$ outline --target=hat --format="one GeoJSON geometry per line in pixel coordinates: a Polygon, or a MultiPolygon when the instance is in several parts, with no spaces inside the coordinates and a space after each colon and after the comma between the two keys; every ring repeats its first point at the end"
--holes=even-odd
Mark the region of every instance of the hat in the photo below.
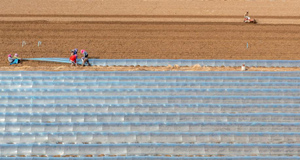
{"type": "Polygon", "coordinates": [[[81,50],[82,55],[85,51],[86,50],[81,50]]]}
{"type": "Polygon", "coordinates": [[[9,54],[8,57],[11,57],[11,54],[9,54]]]}

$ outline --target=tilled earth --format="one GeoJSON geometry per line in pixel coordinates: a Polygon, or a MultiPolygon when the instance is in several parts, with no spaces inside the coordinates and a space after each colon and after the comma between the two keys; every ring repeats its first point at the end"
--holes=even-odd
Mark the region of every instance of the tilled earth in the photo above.
{"type": "Polygon", "coordinates": [[[71,48],[86,49],[91,58],[112,59],[238,59],[289,60],[299,60],[300,29],[300,20],[299,9],[300,1],[296,0],[275,1],[265,0],[252,1],[246,0],[201,0],[197,1],[167,0],[162,1],[154,0],[131,0],[127,1],[111,0],[104,0],[100,1],[94,0],[87,1],[77,0],[66,1],[58,0],[29,0],[25,1],[13,0],[2,0],[0,4],[0,54],[3,59],[0,63],[0,70],[39,70],[43,67],[47,70],[69,70],[69,64],[25,61],[21,64],[10,66],[6,59],[8,54],[18,53],[23,58],[54,57],[62,57],[69,58],[71,48]],[[251,17],[258,19],[259,24],[243,24],[243,13],[249,10],[251,17]],[[38,47],[39,40],[43,43],[38,47]],[[22,46],[24,40],[27,45],[22,46]]]}
{"type": "MultiPolygon", "coordinates": [[[[25,22],[0,22],[0,28],[1,38],[0,40],[1,56],[6,58],[8,54],[18,53],[23,58],[52,57],[69,57],[71,48],[86,49],[91,58],[114,59],[255,59],[278,60],[296,60],[300,59],[299,49],[300,35],[300,27],[297,25],[268,25],[236,23],[226,23],[184,22],[180,23],[164,22],[58,22],[29,21],[25,22]],[[27,42],[22,48],[22,41],[27,42]],[[43,42],[38,48],[38,41],[43,42]]],[[[25,65],[32,66],[63,66],[69,64],[64,64],[33,62],[25,61],[21,66],[25,65]]],[[[0,62],[2,67],[8,65],[6,60],[0,62]]]]}

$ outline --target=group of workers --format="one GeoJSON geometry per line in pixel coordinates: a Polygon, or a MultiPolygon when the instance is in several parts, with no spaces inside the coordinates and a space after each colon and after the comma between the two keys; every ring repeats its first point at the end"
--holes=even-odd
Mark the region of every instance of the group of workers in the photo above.
{"type": "MultiPolygon", "coordinates": [[[[76,48],[72,50],[71,51],[71,57],[69,58],[71,63],[71,66],[77,66],[77,60],[78,54],[77,56],[78,49],[76,48]]],[[[19,58],[17,53],[16,52],[13,58],[11,54],[8,55],[8,60],[10,64],[10,65],[15,64],[17,64],[21,62],[21,58],[19,58]]],[[[89,63],[88,54],[85,50],[82,49],[81,52],[83,55],[82,59],[81,57],[82,62],[82,66],[85,66],[87,64],[88,66],[92,65],[89,63]]],[[[245,22],[251,21],[250,20],[249,13],[248,11],[244,14],[245,22]]]]}
{"type": "Polygon", "coordinates": [[[15,64],[21,63],[21,58],[19,58],[17,53],[16,52],[13,58],[11,54],[8,55],[8,60],[10,64],[10,65],[15,64]]]}
{"type": "MultiPolygon", "coordinates": [[[[77,56],[78,49],[74,48],[76,49],[71,50],[71,56],[70,58],[71,66],[77,66],[77,60],[78,54],[77,56]]],[[[16,52],[13,58],[11,54],[8,55],[8,62],[11,64],[9,65],[21,63],[21,58],[19,58],[17,53],[16,52]]],[[[83,55],[82,59],[81,57],[82,62],[82,66],[89,65],[87,66],[91,66],[90,62],[89,64],[88,54],[85,50],[81,50],[81,52],[83,55]]]]}
{"type": "MultiPolygon", "coordinates": [[[[71,56],[70,58],[71,66],[77,66],[77,60],[78,54],[77,56],[78,50],[76,47],[75,49],[71,50],[71,56]]],[[[82,48],[81,52],[83,55],[82,59],[81,57],[82,62],[82,66],[89,65],[87,66],[91,66],[90,62],[89,64],[88,53],[84,50],[82,48]]]]}

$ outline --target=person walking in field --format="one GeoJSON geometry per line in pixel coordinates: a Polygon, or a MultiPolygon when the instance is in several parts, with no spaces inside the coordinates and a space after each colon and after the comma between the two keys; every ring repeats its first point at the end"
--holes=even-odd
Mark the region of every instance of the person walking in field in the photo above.
{"type": "Polygon", "coordinates": [[[82,59],[81,57],[82,62],[82,66],[86,66],[85,65],[87,62],[88,66],[91,66],[90,62],[89,64],[88,54],[85,50],[81,50],[81,52],[83,55],[82,59]]]}

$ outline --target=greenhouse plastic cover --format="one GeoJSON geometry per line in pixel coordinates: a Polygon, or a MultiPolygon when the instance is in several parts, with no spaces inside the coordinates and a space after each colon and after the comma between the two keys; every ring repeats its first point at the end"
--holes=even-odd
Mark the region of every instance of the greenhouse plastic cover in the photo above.
{"type": "Polygon", "coordinates": [[[299,159],[300,141],[300,93],[300,72],[201,72],[177,72],[173,71],[161,72],[129,72],[102,72],[78,71],[66,72],[0,71],[0,152],[1,158],[10,159],[38,159],[48,155],[45,159],[69,159],[62,156],[79,156],[70,159],[90,159],[86,155],[96,159],[164,159],[169,155],[173,160],[177,156],[185,156],[177,159],[217,159],[221,158],[236,159],[299,159]]]}
{"type": "Polygon", "coordinates": [[[300,104],[178,104],[173,104],[0,104],[0,112],[12,112],[35,113],[67,113],[71,112],[75,113],[79,112],[86,113],[92,113],[96,112],[107,113],[171,113],[233,113],[300,113],[300,104]]]}
{"type": "MultiPolygon", "coordinates": [[[[252,159],[254,158],[251,156],[244,156],[228,157],[228,156],[220,158],[221,157],[177,157],[175,156],[171,157],[165,156],[167,157],[155,156],[118,156],[116,157],[112,156],[110,157],[3,157],[0,159],[7,160],[61,160],[59,159],[66,160],[107,160],[105,159],[112,160],[135,160],[139,159],[148,160],[162,160],[166,159],[171,160],[169,159],[182,160],[180,159],[185,160],[203,159],[222,160],[227,159],[239,160],[243,159],[247,160],[252,159]]],[[[260,159],[265,160],[263,159],[272,160],[286,160],[284,159],[293,160],[298,160],[300,157],[296,156],[290,157],[292,156],[279,156],[281,157],[275,156],[266,157],[264,156],[256,156],[255,159],[260,159]]]]}
{"type": "MultiPolygon", "coordinates": [[[[241,66],[244,64],[249,67],[300,67],[300,61],[298,60],[197,60],[185,59],[187,60],[181,59],[89,59],[91,65],[102,66],[166,66],[170,65],[189,66],[199,65],[202,66],[219,67],[223,66],[230,67],[236,67],[241,66]]],[[[69,59],[67,58],[27,58],[23,60],[45,61],[50,62],[70,63],[69,59]]],[[[77,59],[78,64],[82,63],[80,59],[77,59]]]]}
{"type": "Polygon", "coordinates": [[[109,104],[133,104],[156,103],[197,103],[234,104],[255,104],[259,103],[274,104],[300,104],[300,97],[290,96],[291,97],[283,96],[223,96],[188,96],[183,96],[0,96],[0,104],[14,103],[17,104],[47,104],[51,103],[66,104],[74,103],[81,104],[104,104],[102,103],[109,104]]]}
{"type": "Polygon", "coordinates": [[[90,76],[90,77],[97,76],[194,76],[201,77],[206,76],[204,77],[211,76],[221,76],[228,77],[233,76],[238,77],[251,76],[249,77],[260,76],[270,76],[275,77],[273,76],[288,77],[299,77],[300,75],[300,71],[271,72],[259,71],[249,71],[245,72],[237,71],[215,71],[211,72],[205,71],[146,71],[148,72],[142,71],[59,71],[57,72],[45,71],[0,71],[0,75],[4,77],[7,76],[15,76],[13,77],[22,76],[36,76],[41,77],[41,76],[45,77],[50,76],[57,76],[57,77],[61,76],[65,77],[66,76],[81,76],[85,77],[90,76]]]}

